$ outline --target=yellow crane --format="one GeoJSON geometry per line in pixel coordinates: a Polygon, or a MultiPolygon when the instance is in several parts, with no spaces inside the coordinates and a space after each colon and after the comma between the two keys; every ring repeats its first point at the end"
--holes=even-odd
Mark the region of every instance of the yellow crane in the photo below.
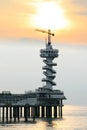
{"type": "Polygon", "coordinates": [[[49,29],[48,30],[48,31],[43,30],[39,29],[35,29],[35,31],[38,31],[43,33],[47,33],[48,35],[48,44],[51,44],[51,36],[55,36],[55,34],[50,32],[52,31],[49,29]]]}

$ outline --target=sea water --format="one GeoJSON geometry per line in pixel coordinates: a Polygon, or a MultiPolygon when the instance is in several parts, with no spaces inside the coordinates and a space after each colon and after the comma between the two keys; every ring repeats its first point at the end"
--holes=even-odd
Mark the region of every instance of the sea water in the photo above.
{"type": "Polygon", "coordinates": [[[63,111],[63,118],[61,119],[36,119],[36,121],[34,122],[30,122],[26,123],[22,122],[10,124],[0,124],[0,130],[87,130],[87,106],[64,106],[63,111]]]}

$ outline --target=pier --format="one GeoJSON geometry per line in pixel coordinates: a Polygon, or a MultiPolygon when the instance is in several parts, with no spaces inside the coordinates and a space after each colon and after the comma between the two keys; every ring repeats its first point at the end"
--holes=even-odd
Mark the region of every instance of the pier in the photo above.
{"type": "Polygon", "coordinates": [[[40,88],[34,92],[29,92],[25,94],[11,94],[10,92],[8,93],[0,93],[0,123],[7,123],[23,121],[28,121],[33,120],[34,116],[36,118],[62,118],[62,113],[63,101],[61,100],[66,99],[64,93],[59,90],[51,90],[43,88],[40,88]]]}
{"type": "MultiPolygon", "coordinates": [[[[43,73],[45,76],[42,80],[45,84],[44,86],[40,87],[39,87],[34,91],[29,91],[23,94],[13,94],[9,91],[2,91],[2,93],[0,93],[0,123],[7,123],[23,121],[27,122],[31,120],[31,118],[34,122],[35,118],[62,118],[63,116],[63,109],[64,103],[63,105],[63,100],[66,100],[66,97],[64,96],[64,92],[58,89],[59,90],[56,90],[52,87],[56,85],[56,84],[54,81],[54,80],[56,76],[56,72],[53,68],[53,66],[57,66],[57,64],[53,62],[54,58],[57,58],[59,54],[58,55],[59,51],[57,49],[53,49],[52,45],[51,44],[51,35],[53,36],[55,35],[51,33],[51,30],[49,30],[46,32],[44,30],[44,33],[46,33],[48,34],[48,43],[46,43],[46,48],[40,50],[40,57],[43,58],[43,63],[44,61],[45,66],[42,67],[43,71],[44,69],[43,73]]],[[[41,30],[37,30],[42,32],[43,32],[43,31],[41,30]]]]}

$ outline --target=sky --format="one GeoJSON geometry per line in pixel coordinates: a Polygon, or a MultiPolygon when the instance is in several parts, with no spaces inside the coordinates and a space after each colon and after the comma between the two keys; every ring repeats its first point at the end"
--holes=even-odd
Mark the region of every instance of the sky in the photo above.
{"type": "Polygon", "coordinates": [[[82,44],[86,44],[87,42],[87,25],[86,27],[87,19],[87,1],[85,0],[24,0],[0,0],[0,37],[3,38],[19,38],[23,37],[26,38],[26,37],[31,38],[37,38],[39,39],[41,37],[40,34],[36,33],[35,30],[37,28],[41,28],[45,29],[45,23],[51,24],[50,30],[51,28],[54,32],[56,36],[54,39],[56,41],[65,42],[82,44]],[[57,25],[55,27],[56,29],[52,28],[55,26],[53,25],[57,25]],[[61,28],[58,27],[60,26],[61,28]],[[63,27],[64,25],[64,29],[63,27]]]}
{"type": "Polygon", "coordinates": [[[13,93],[23,93],[29,90],[34,90],[38,88],[44,86],[41,80],[44,76],[43,74],[42,67],[44,64],[41,59],[39,55],[40,55],[40,49],[44,48],[47,37],[47,34],[43,34],[35,31],[36,28],[46,30],[50,28],[55,35],[52,40],[53,47],[59,49],[59,58],[55,59],[55,62],[57,62],[58,66],[54,68],[57,72],[55,81],[58,85],[53,88],[63,90],[67,99],[65,102],[65,104],[78,105],[87,105],[87,78],[86,80],[87,74],[87,25],[86,27],[87,21],[87,0],[24,0],[0,0],[0,92],[7,90],[8,92],[9,90],[13,93]]]}
{"type": "MultiPolygon", "coordinates": [[[[40,49],[45,48],[45,44],[44,41],[36,40],[38,41],[32,40],[27,39],[29,40],[21,39],[23,40],[12,40],[2,41],[0,44],[0,92],[5,91],[11,91],[11,93],[25,93],[25,91],[33,90],[31,91],[33,91],[39,87],[41,87],[45,84],[41,82],[42,78],[44,78],[42,67],[45,66],[45,65],[42,58],[40,58],[40,49]]],[[[58,64],[54,68],[55,71],[56,69],[56,78],[53,80],[55,81],[57,85],[52,87],[55,89],[58,89],[62,91],[64,91],[64,93],[67,99],[64,103],[66,106],[66,104],[71,105],[87,105],[87,57],[87,46],[69,45],[52,43],[53,47],[59,50],[59,57],[57,58],[55,58],[54,62],[58,64]]]]}

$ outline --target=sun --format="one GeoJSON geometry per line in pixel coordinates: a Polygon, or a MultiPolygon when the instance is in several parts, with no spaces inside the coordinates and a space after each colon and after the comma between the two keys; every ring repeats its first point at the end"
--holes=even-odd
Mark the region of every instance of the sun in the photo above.
{"type": "Polygon", "coordinates": [[[60,7],[57,6],[55,2],[42,2],[44,3],[39,3],[38,5],[38,9],[37,13],[34,17],[33,22],[34,20],[34,25],[39,28],[48,29],[60,29],[67,28],[67,27],[69,23],[67,19],[65,18],[64,14],[64,10],[60,7]]]}

